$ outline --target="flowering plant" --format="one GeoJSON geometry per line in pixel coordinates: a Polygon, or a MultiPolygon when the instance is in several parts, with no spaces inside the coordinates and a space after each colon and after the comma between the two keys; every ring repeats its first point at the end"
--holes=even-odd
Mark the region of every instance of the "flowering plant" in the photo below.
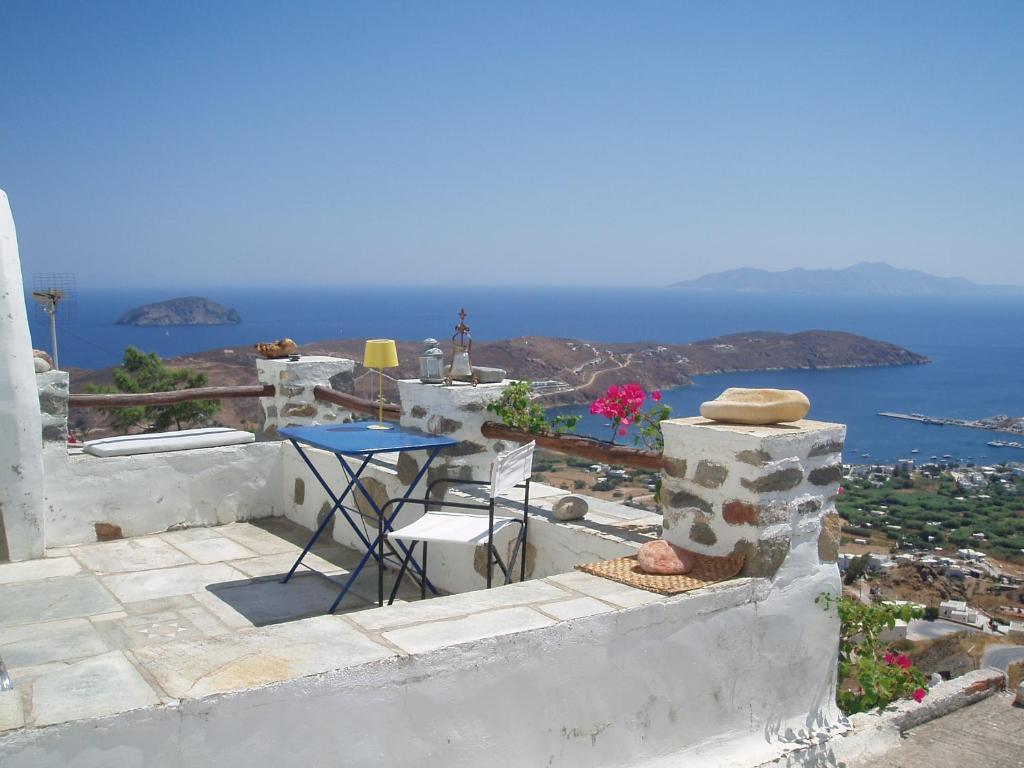
{"type": "Polygon", "coordinates": [[[818,599],[827,609],[833,604],[837,606],[840,620],[840,637],[837,703],[844,713],[851,714],[876,708],[881,709],[899,698],[911,697],[920,703],[927,694],[924,675],[907,655],[889,649],[879,638],[884,630],[893,628],[897,619],[906,621],[923,616],[923,610],[910,605],[866,604],[847,596],[838,598],[823,593],[818,599]]]}
{"type": "Polygon", "coordinates": [[[614,444],[616,436],[627,437],[631,425],[636,427],[635,444],[659,451],[664,446],[659,423],[670,415],[671,408],[661,403],[661,391],[652,391],[649,395],[654,404],[646,410],[642,410],[649,394],[637,383],[630,383],[622,386],[610,385],[605,396],[595,399],[590,407],[590,413],[608,418],[613,429],[609,442],[614,444]]]}

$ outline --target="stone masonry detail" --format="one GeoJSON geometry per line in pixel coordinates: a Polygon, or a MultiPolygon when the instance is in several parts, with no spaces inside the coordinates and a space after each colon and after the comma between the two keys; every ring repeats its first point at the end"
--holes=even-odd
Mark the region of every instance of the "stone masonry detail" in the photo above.
{"type": "Polygon", "coordinates": [[[834,562],[834,500],[841,477],[841,449],[846,433],[843,425],[804,420],[782,426],[753,426],[712,423],[700,418],[668,420],[661,425],[665,439],[662,481],[664,538],[673,544],[703,554],[723,556],[738,550],[746,555],[743,575],[773,578],[786,561],[790,551],[806,543],[819,553],[819,562],[834,562]],[[695,468],[691,476],[675,470],[689,466],[695,468]]]}
{"type": "Polygon", "coordinates": [[[257,369],[259,384],[272,384],[276,390],[274,397],[260,397],[261,419],[259,430],[266,438],[276,438],[280,427],[332,423],[342,423],[354,420],[352,412],[340,406],[318,400],[314,396],[314,388],[319,385],[350,393],[353,391],[353,374],[355,363],[349,359],[324,356],[303,356],[298,361],[257,359],[257,369]]]}

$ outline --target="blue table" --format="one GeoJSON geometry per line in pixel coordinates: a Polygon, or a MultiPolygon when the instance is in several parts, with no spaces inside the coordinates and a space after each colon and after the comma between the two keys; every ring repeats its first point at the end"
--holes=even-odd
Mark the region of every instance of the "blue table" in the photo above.
{"type": "MultiPolygon", "coordinates": [[[[378,587],[378,603],[383,606],[383,582],[385,534],[392,529],[393,522],[407,499],[442,448],[455,445],[457,441],[448,437],[429,435],[396,425],[387,430],[368,429],[369,422],[282,428],[279,432],[291,442],[299,455],[326,492],[333,505],[282,582],[287,583],[336,513],[340,512],[355,532],[366,549],[358,565],[341,585],[340,593],[330,608],[333,613],[371,557],[376,558],[379,570],[378,587]],[[425,451],[427,455],[415,478],[387,517],[360,480],[363,472],[377,454],[406,452],[425,451]],[[334,454],[339,462],[348,483],[338,496],[310,459],[303,446],[321,449],[334,454]],[[345,498],[356,491],[360,492],[376,514],[378,526],[377,538],[371,541],[350,514],[366,517],[357,507],[344,505],[345,498]]],[[[418,563],[412,565],[424,581],[425,586],[436,594],[436,589],[427,582],[418,563]]],[[[404,554],[409,554],[406,545],[397,542],[404,554]]]]}

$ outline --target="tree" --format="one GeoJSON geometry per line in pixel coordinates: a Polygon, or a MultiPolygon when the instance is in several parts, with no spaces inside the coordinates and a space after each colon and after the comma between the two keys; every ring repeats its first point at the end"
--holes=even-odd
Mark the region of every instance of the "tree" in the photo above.
{"type": "MultiPolygon", "coordinates": [[[[91,393],[144,393],[172,391],[206,386],[208,382],[207,375],[185,368],[167,368],[155,352],[145,353],[132,345],[125,349],[122,365],[113,370],[113,386],[99,385],[89,385],[86,390],[91,393]]],[[[146,431],[163,431],[174,425],[178,430],[204,422],[221,407],[218,401],[200,400],[167,405],[151,406],[136,406],[124,408],[104,408],[100,410],[112,416],[111,425],[116,429],[126,431],[140,424],[145,424],[146,431]]]]}

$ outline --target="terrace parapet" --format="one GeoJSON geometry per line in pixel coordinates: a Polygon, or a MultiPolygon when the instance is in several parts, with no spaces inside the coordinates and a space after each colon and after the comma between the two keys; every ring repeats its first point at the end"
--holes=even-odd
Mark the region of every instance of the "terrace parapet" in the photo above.
{"type": "Polygon", "coordinates": [[[303,356],[297,361],[257,359],[257,371],[259,384],[275,386],[275,396],[260,398],[260,420],[259,431],[268,439],[278,438],[278,430],[283,427],[348,422],[353,420],[352,411],[333,403],[315,397],[314,389],[320,386],[351,394],[354,390],[354,360],[327,356],[303,356]]]}
{"type": "Polygon", "coordinates": [[[834,504],[842,472],[841,455],[846,429],[844,425],[806,420],[785,424],[762,426],[725,424],[697,417],[662,422],[665,441],[661,497],[664,513],[664,537],[673,544],[707,555],[725,555],[740,549],[747,556],[743,575],[773,578],[794,548],[816,540],[819,564],[836,562],[839,532],[834,504]]]}

